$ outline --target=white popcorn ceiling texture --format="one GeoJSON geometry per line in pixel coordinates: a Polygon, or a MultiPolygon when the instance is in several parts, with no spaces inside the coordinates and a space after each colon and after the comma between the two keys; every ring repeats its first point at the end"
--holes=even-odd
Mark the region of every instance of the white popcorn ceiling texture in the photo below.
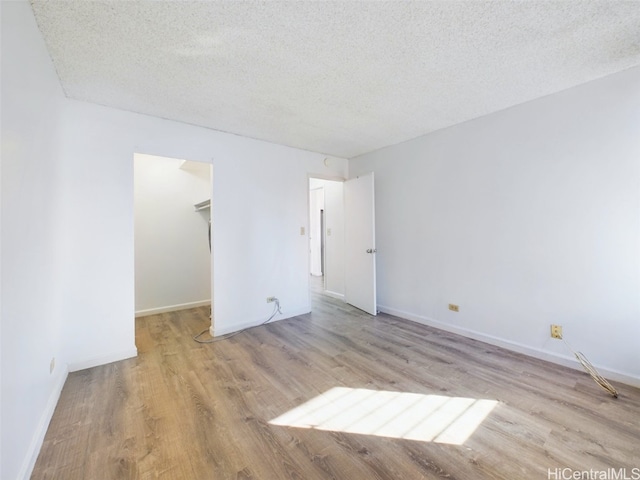
{"type": "Polygon", "coordinates": [[[640,64],[640,1],[421,1],[417,2],[353,1],[266,1],[39,1],[30,2],[65,92],[68,97],[341,157],[349,158],[590,81],[640,64]]]}

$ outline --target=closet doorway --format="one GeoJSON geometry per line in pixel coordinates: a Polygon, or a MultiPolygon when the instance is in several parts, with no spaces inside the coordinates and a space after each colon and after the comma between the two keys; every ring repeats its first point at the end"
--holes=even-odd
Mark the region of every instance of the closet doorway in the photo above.
{"type": "Polygon", "coordinates": [[[203,306],[211,304],[212,288],[210,239],[212,179],[212,165],[207,163],[141,154],[134,154],[134,244],[135,266],[135,303],[136,317],[203,306]]]}

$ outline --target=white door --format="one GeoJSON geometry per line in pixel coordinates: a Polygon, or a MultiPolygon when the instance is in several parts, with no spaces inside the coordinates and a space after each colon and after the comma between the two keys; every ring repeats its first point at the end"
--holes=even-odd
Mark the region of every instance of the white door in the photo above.
{"type": "Polygon", "coordinates": [[[345,182],[344,186],[345,204],[345,298],[346,302],[372,315],[376,315],[377,311],[376,294],[376,265],[374,191],[374,174],[370,173],[345,182]]]}

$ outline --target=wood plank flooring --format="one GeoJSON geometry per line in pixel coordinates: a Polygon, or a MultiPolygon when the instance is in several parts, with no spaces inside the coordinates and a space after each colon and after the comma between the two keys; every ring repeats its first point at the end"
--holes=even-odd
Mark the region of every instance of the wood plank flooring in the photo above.
{"type": "Polygon", "coordinates": [[[139,357],[70,374],[51,423],[31,479],[255,479],[265,480],[364,479],[549,479],[549,469],[599,470],[627,468],[627,475],[640,466],[640,390],[616,383],[621,398],[608,397],[586,374],[383,314],[373,318],[336,300],[314,293],[314,313],[252,329],[227,340],[202,346],[190,337],[208,326],[208,307],[139,318],[135,321],[139,357]],[[498,405],[462,445],[274,425],[268,422],[334,387],[343,387],[452,397],[497,400],[498,405]]]}

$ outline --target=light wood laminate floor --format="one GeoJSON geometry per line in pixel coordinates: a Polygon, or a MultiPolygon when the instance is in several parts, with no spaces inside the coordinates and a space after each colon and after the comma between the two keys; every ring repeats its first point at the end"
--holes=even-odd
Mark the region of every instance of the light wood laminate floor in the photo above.
{"type": "MultiPolygon", "coordinates": [[[[558,469],[589,470],[626,469],[629,476],[640,466],[640,390],[616,383],[621,398],[615,399],[606,394],[586,374],[383,314],[374,318],[315,292],[313,313],[258,327],[224,341],[201,346],[190,337],[209,325],[208,307],[136,319],[137,358],[69,374],[34,470],[32,479],[257,479],[263,480],[366,479],[546,479],[558,469]],[[397,431],[400,438],[416,425],[392,428],[402,417],[402,411],[383,419],[369,434],[349,432],[365,415],[357,403],[349,410],[336,411],[349,421],[334,422],[334,430],[276,425],[269,422],[338,386],[341,392],[396,392],[417,399],[442,398],[497,401],[494,408],[462,444],[388,437],[384,432],[397,431]]],[[[439,419],[415,410],[416,421],[429,428],[439,419]]],[[[387,411],[394,402],[383,404],[387,411]]]]}

